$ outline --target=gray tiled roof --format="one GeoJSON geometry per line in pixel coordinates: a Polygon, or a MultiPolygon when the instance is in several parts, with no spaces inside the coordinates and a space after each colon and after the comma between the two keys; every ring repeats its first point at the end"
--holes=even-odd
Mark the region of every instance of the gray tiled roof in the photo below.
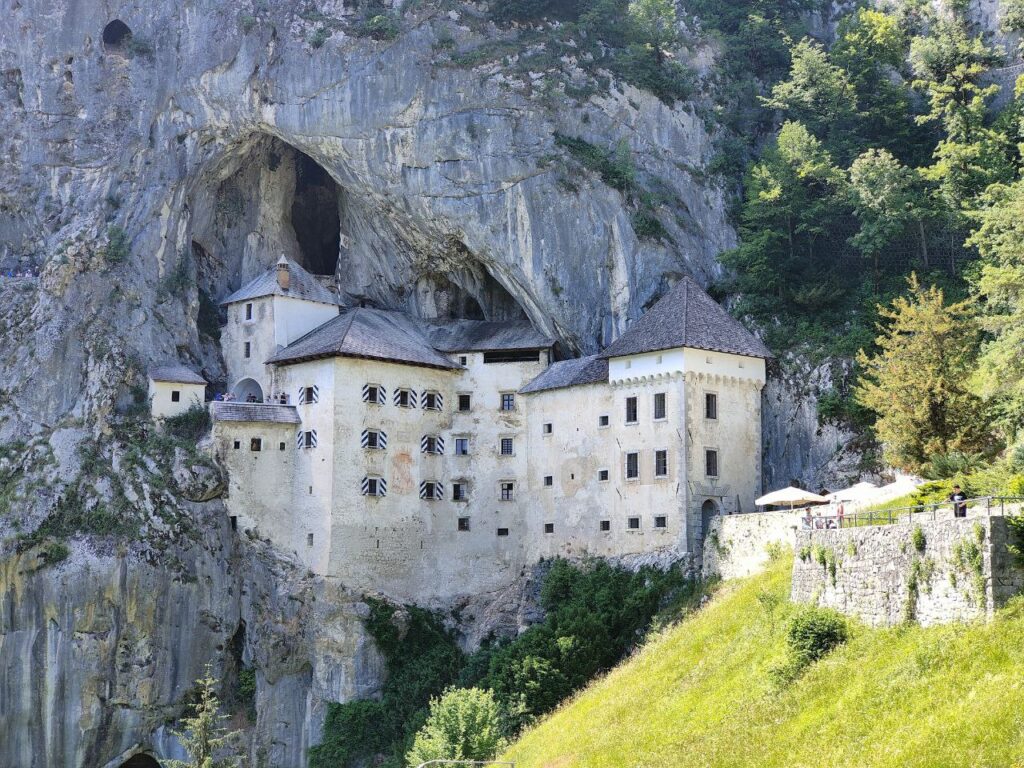
{"type": "Polygon", "coordinates": [[[376,359],[446,369],[455,369],[459,367],[433,348],[416,322],[404,313],[366,308],[353,308],[320,326],[270,357],[266,362],[280,364],[294,363],[317,358],[336,356],[376,359]]]}
{"type": "Polygon", "coordinates": [[[336,305],[340,303],[338,298],[318,281],[317,278],[290,259],[285,259],[289,267],[289,288],[286,290],[280,287],[277,280],[277,265],[273,266],[221,301],[222,306],[272,295],[292,297],[320,303],[336,305]]]}
{"type": "Polygon", "coordinates": [[[154,381],[203,385],[208,383],[203,377],[184,365],[175,363],[153,366],[148,369],[148,377],[154,381]]]}
{"type": "Polygon", "coordinates": [[[767,347],[715,301],[689,277],[684,277],[678,284],[637,320],[614,342],[603,351],[601,357],[608,358],[685,347],[744,355],[753,357],[770,358],[771,354],[767,347]]]}
{"type": "Polygon", "coordinates": [[[545,349],[551,347],[554,340],[537,331],[528,321],[515,322],[460,320],[427,320],[421,322],[424,331],[433,348],[446,352],[467,352],[480,351],[545,349]]]}
{"type": "Polygon", "coordinates": [[[213,409],[212,414],[215,421],[252,422],[269,422],[289,424],[297,424],[301,423],[296,407],[285,405],[236,402],[222,402],[216,401],[212,403],[213,409]]]}
{"type": "Polygon", "coordinates": [[[526,394],[575,386],[586,384],[608,382],[608,361],[597,355],[592,355],[586,357],[561,361],[554,363],[519,391],[526,394]]]}

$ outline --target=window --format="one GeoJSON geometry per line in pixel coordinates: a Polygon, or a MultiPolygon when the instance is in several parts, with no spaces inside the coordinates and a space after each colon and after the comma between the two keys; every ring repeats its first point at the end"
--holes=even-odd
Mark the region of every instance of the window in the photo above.
{"type": "Polygon", "coordinates": [[[317,443],[318,443],[316,430],[309,430],[307,431],[300,431],[297,436],[296,443],[297,447],[301,449],[309,449],[317,447],[317,443]]]}
{"type": "Polygon", "coordinates": [[[625,403],[625,421],[627,424],[638,423],[638,412],[637,397],[627,397],[625,403]]]}
{"type": "Polygon", "coordinates": [[[598,421],[599,427],[609,427],[609,415],[600,415],[598,421]]]}
{"type": "Polygon", "coordinates": [[[497,530],[497,536],[502,537],[507,537],[509,534],[509,528],[499,527],[497,530]]]}
{"type": "Polygon", "coordinates": [[[240,449],[241,441],[239,440],[234,440],[233,443],[233,449],[236,450],[240,449]]]}
{"type": "Polygon", "coordinates": [[[711,449],[705,449],[705,464],[706,476],[711,477],[717,477],[719,473],[718,460],[718,451],[711,449]]]}
{"type": "Polygon", "coordinates": [[[457,437],[455,440],[455,454],[462,456],[469,455],[469,438],[465,437],[457,437]]]}
{"type": "Polygon", "coordinates": [[[627,528],[630,530],[640,530],[640,517],[629,517],[627,520],[627,528]]]}
{"type": "Polygon", "coordinates": [[[307,546],[312,547],[314,543],[314,534],[310,533],[308,534],[307,535],[307,546]]]}
{"type": "Polygon", "coordinates": [[[286,448],[286,443],[284,442],[280,442],[279,445],[279,451],[284,451],[286,448]]]}
{"type": "Polygon", "coordinates": [[[470,517],[459,517],[457,523],[457,531],[468,532],[470,529],[470,517]]]}
{"type": "Polygon", "coordinates": [[[431,435],[424,435],[421,440],[421,452],[427,454],[442,455],[444,452],[444,441],[442,437],[431,435]]]}
{"type": "Polygon", "coordinates": [[[362,389],[363,401],[368,403],[382,405],[385,403],[385,389],[379,385],[365,384],[362,389]]]}
{"type": "Polygon", "coordinates": [[[554,523],[544,523],[544,534],[554,534],[554,523]]]}
{"type": "Polygon", "coordinates": [[[250,444],[250,450],[254,452],[260,452],[262,449],[262,439],[257,437],[258,438],[252,438],[250,444]]]}
{"type": "Polygon", "coordinates": [[[657,420],[666,418],[666,397],[665,393],[655,393],[653,400],[653,418],[657,420]]]}
{"type": "Polygon", "coordinates": [[[549,475],[543,476],[543,483],[545,487],[553,487],[553,476],[549,475]]]}
{"type": "Polygon", "coordinates": [[[458,396],[458,410],[461,412],[467,412],[471,410],[471,405],[472,399],[470,394],[466,393],[460,393],[458,396]]]}
{"type": "Polygon", "coordinates": [[[237,516],[230,516],[230,522],[232,532],[237,530],[237,516]]]}
{"type": "Polygon", "coordinates": [[[171,402],[180,402],[181,396],[181,392],[177,390],[173,390],[171,393],[171,402]]]}
{"type": "Polygon", "coordinates": [[[514,499],[514,482],[510,481],[504,481],[500,483],[500,498],[504,501],[510,501],[514,499]]]}
{"type": "Polygon", "coordinates": [[[705,393],[705,419],[718,419],[718,395],[714,393],[705,393]]]}
{"type": "Polygon", "coordinates": [[[443,409],[443,398],[438,392],[425,392],[423,398],[423,409],[439,411],[443,409]]]}
{"type": "Polygon", "coordinates": [[[667,450],[655,450],[655,477],[667,477],[668,473],[667,462],[667,450]]]}
{"type": "Polygon", "coordinates": [[[610,532],[610,520],[601,520],[599,524],[599,528],[601,532],[610,532]]]}
{"type": "Polygon", "coordinates": [[[253,304],[248,302],[245,306],[245,320],[253,320],[253,304]]]}
{"type": "Polygon", "coordinates": [[[544,423],[542,426],[542,433],[545,435],[551,435],[553,431],[553,427],[552,423],[544,423]]]}
{"type": "Polygon", "coordinates": [[[667,527],[667,520],[665,516],[656,516],[654,519],[654,527],[657,528],[662,528],[662,529],[667,527]]]}
{"type": "Polygon", "coordinates": [[[364,449],[381,450],[385,450],[387,446],[387,434],[381,430],[373,429],[367,429],[362,432],[361,439],[361,445],[364,449]]]}
{"type": "Polygon", "coordinates": [[[244,358],[251,358],[251,342],[244,342],[244,358]]]}
{"type": "Polygon", "coordinates": [[[362,483],[362,494],[368,496],[381,497],[386,496],[387,489],[385,479],[378,477],[368,476],[363,478],[362,483]]]}
{"type": "Polygon", "coordinates": [[[486,364],[520,362],[537,362],[539,358],[538,350],[501,350],[497,351],[484,352],[483,361],[486,364]]]}
{"type": "Polygon", "coordinates": [[[625,467],[626,479],[637,479],[639,476],[639,453],[634,452],[626,453],[626,460],[625,467]]]}
{"type": "Polygon", "coordinates": [[[467,501],[468,497],[468,483],[463,480],[453,482],[452,487],[452,500],[458,502],[467,501]]]}
{"type": "Polygon", "coordinates": [[[420,484],[420,498],[427,500],[437,500],[443,498],[443,487],[441,483],[434,481],[422,481],[420,484]]]}
{"type": "Polygon", "coordinates": [[[301,387],[298,394],[298,404],[311,404],[319,401],[319,391],[317,385],[301,387]]]}
{"type": "Polygon", "coordinates": [[[464,355],[460,355],[462,356],[459,356],[459,364],[464,367],[467,366],[468,362],[468,356],[464,355]]]}
{"type": "Polygon", "coordinates": [[[514,452],[514,447],[513,438],[509,437],[505,437],[500,439],[500,454],[504,456],[511,456],[514,452]]]}
{"type": "Polygon", "coordinates": [[[416,408],[416,393],[410,389],[400,388],[395,391],[394,398],[394,404],[400,407],[407,408],[416,408]]]}
{"type": "Polygon", "coordinates": [[[501,411],[511,411],[515,410],[515,393],[501,393],[501,411]]]}
{"type": "Polygon", "coordinates": [[[598,472],[598,480],[601,482],[605,482],[609,480],[609,469],[599,469],[598,472]]]}

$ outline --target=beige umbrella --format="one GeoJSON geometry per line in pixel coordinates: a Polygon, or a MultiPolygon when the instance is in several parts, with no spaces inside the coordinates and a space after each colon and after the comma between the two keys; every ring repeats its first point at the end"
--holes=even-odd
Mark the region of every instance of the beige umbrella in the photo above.
{"type": "Polygon", "coordinates": [[[824,503],[830,501],[827,497],[816,494],[806,490],[790,486],[767,494],[755,500],[755,504],[759,506],[776,505],[776,506],[789,505],[791,511],[795,506],[813,503],[824,503]]]}

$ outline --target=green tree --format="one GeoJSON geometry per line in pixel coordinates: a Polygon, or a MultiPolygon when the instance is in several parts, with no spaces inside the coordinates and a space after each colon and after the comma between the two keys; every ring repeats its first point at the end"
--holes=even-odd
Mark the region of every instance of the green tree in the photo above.
{"type": "Polygon", "coordinates": [[[909,295],[897,297],[890,307],[878,307],[883,323],[879,325],[878,352],[870,356],[862,351],[857,358],[863,372],[855,390],[856,401],[877,414],[876,433],[883,445],[883,455],[889,465],[916,473],[929,463],[932,455],[954,451],[991,452],[993,441],[982,402],[967,387],[980,334],[966,302],[946,305],[942,291],[934,286],[925,289],[912,274],[908,280],[909,295]]]}
{"type": "Polygon", "coordinates": [[[450,688],[440,697],[431,700],[429,714],[423,727],[417,732],[411,748],[406,755],[406,763],[411,768],[431,760],[490,760],[502,749],[504,742],[501,733],[501,711],[491,691],[476,688],[462,689],[450,688]]]}
{"type": "Polygon", "coordinates": [[[642,37],[653,47],[657,63],[661,63],[666,49],[672,46],[678,39],[678,25],[674,0],[631,0],[629,7],[629,17],[642,37]]]}
{"type": "Polygon", "coordinates": [[[207,664],[204,676],[197,681],[198,691],[198,700],[193,706],[193,716],[183,718],[184,730],[175,733],[189,757],[188,761],[171,760],[165,764],[170,768],[234,768],[241,763],[237,750],[238,732],[230,731],[221,725],[228,717],[220,713],[220,703],[215,691],[218,682],[212,675],[212,666],[207,664]]]}

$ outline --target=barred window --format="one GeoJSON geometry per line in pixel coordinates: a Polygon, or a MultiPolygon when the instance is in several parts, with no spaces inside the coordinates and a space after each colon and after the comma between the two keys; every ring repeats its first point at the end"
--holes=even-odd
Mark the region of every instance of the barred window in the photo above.
{"type": "Polygon", "coordinates": [[[514,445],[513,438],[509,437],[505,437],[500,439],[500,453],[504,456],[511,456],[514,452],[514,445]]]}
{"type": "Polygon", "coordinates": [[[458,410],[461,412],[467,412],[471,410],[472,399],[470,394],[466,393],[462,393],[458,395],[458,410]]]}
{"type": "Polygon", "coordinates": [[[514,490],[515,484],[511,481],[504,481],[500,483],[500,496],[502,501],[510,501],[514,499],[514,490]]]}

